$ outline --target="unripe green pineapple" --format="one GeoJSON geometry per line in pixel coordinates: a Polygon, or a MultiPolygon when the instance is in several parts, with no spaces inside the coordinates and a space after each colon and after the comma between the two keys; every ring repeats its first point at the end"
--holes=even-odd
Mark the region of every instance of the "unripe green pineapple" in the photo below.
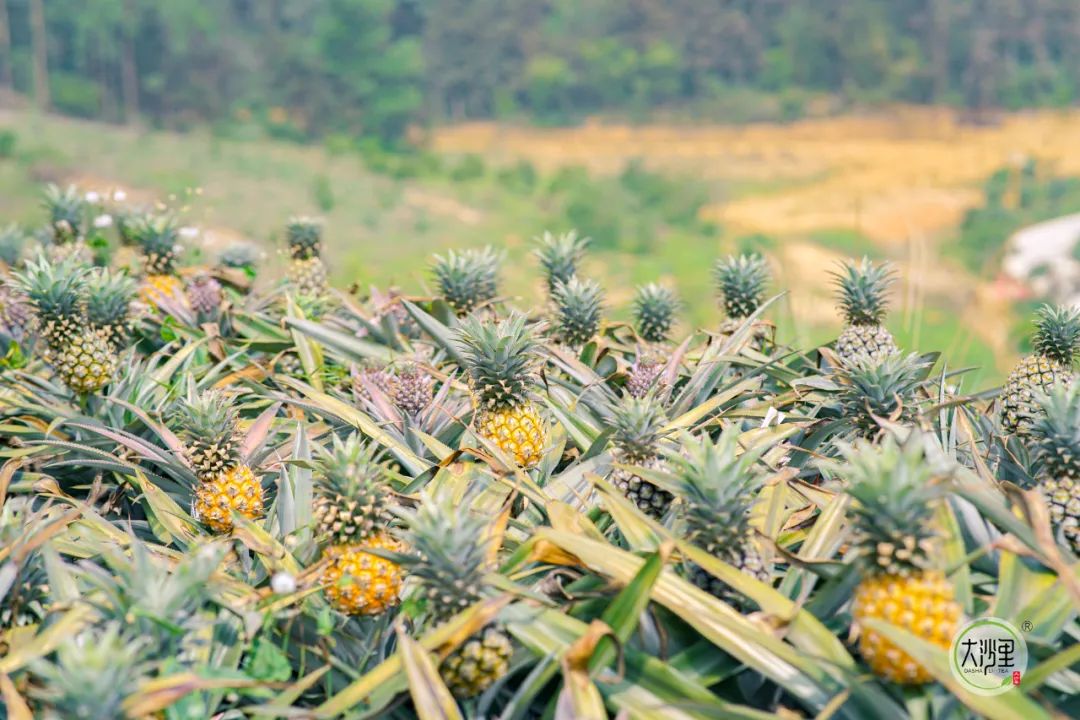
{"type": "Polygon", "coordinates": [[[836,351],[842,362],[850,362],[863,355],[878,361],[898,351],[892,335],[882,324],[887,312],[885,295],[896,276],[890,263],[875,265],[865,256],[860,263],[846,262],[840,271],[831,273],[838,292],[838,301],[844,318],[845,326],[836,343],[836,351]]]}
{"type": "Polygon", "coordinates": [[[838,397],[843,418],[850,423],[854,436],[873,438],[879,434],[881,427],[876,418],[897,423],[912,424],[919,415],[919,391],[930,365],[916,354],[906,356],[895,353],[879,360],[867,354],[859,355],[837,370],[834,379],[839,386],[838,397]]]}
{"type": "Polygon", "coordinates": [[[435,256],[432,271],[441,296],[458,316],[463,316],[488,303],[496,297],[498,289],[498,273],[500,262],[500,256],[489,247],[479,249],[469,249],[459,252],[450,249],[445,256],[435,256]]]}
{"type": "Polygon", "coordinates": [[[634,299],[634,310],[635,326],[642,339],[649,343],[663,343],[668,340],[675,322],[675,315],[680,305],[677,295],[670,289],[655,283],[651,283],[637,288],[634,299]]]}
{"type": "Polygon", "coordinates": [[[1038,414],[1038,405],[1035,399],[1037,393],[1045,393],[1057,384],[1071,384],[1075,376],[1074,365],[1080,346],[1080,310],[1073,308],[1044,306],[1038,311],[1035,323],[1036,331],[1032,339],[1034,353],[1022,359],[1010,374],[1001,396],[1001,421],[1004,432],[1024,434],[1032,418],[1038,414]]]}
{"type": "Polygon", "coordinates": [[[303,216],[297,216],[289,219],[286,225],[286,239],[291,259],[296,260],[305,260],[320,256],[322,248],[323,223],[320,219],[303,216]]]}
{"type": "Polygon", "coordinates": [[[844,448],[845,464],[829,463],[828,466],[848,483],[848,494],[858,502],[854,507],[856,531],[855,546],[863,577],[855,592],[852,613],[855,625],[862,625],[858,645],[863,659],[877,675],[900,684],[923,684],[935,680],[929,670],[885,637],[863,625],[870,619],[883,621],[903,629],[944,650],[949,649],[961,619],[962,607],[954,600],[954,590],[935,560],[940,556],[931,522],[933,505],[942,495],[933,478],[948,472],[937,468],[924,451],[924,439],[914,431],[902,447],[891,435],[878,447],[865,442],[844,448]]]}
{"type": "Polygon", "coordinates": [[[556,334],[559,339],[571,347],[579,347],[589,342],[599,332],[603,307],[603,292],[598,283],[592,280],[582,280],[575,276],[565,282],[560,282],[555,288],[552,295],[556,313],[556,334]]]}
{"type": "Polygon", "coordinates": [[[359,435],[354,434],[343,441],[335,435],[332,449],[323,452],[315,479],[313,513],[319,535],[326,539],[328,564],[322,578],[330,604],[345,614],[373,615],[382,613],[398,604],[405,573],[397,563],[367,551],[373,548],[400,553],[405,547],[388,533],[393,503],[386,477],[387,468],[376,460],[376,446],[363,443],[359,435]]]}
{"type": "Polygon", "coordinates": [[[136,282],[124,274],[110,271],[106,269],[98,269],[89,275],[86,297],[86,315],[91,327],[100,331],[114,350],[118,351],[128,346],[134,329],[134,321],[132,315],[132,304],[137,291],[136,282]]]}
{"type": "Polygon", "coordinates": [[[576,274],[580,263],[583,258],[590,239],[586,237],[579,237],[574,229],[556,236],[547,231],[540,237],[535,239],[537,247],[533,252],[540,262],[549,295],[553,295],[559,284],[569,282],[576,274]]]}
{"type": "Polygon", "coordinates": [[[513,311],[508,317],[495,323],[473,316],[465,318],[459,326],[457,338],[460,345],[473,398],[474,424],[478,433],[517,461],[518,466],[529,469],[539,461],[547,442],[547,425],[530,396],[530,389],[542,360],[540,344],[535,330],[526,324],[526,317],[513,311]]]}
{"type": "Polygon", "coordinates": [[[1037,396],[1040,412],[1031,421],[1028,438],[1036,464],[1038,487],[1048,503],[1054,525],[1076,554],[1080,554],[1080,384],[1054,386],[1050,392],[1037,396]]]}
{"type": "Polygon", "coordinates": [[[769,279],[769,270],[764,258],[756,254],[745,254],[737,256],[731,256],[718,260],[714,267],[714,276],[719,296],[727,318],[721,330],[726,333],[734,332],[743,321],[757,311],[764,299],[765,287],[769,279]]]}
{"type": "MultiPolygon", "coordinates": [[[[664,465],[661,455],[661,443],[664,437],[665,416],[660,403],[651,394],[641,398],[623,397],[606,408],[605,417],[607,424],[612,429],[611,442],[614,447],[613,460],[617,464],[644,467],[650,469],[661,469],[664,465]]],[[[672,500],[672,495],[626,467],[614,467],[609,477],[611,483],[644,513],[658,519],[664,516],[672,500]]]]}
{"type": "MultiPolygon", "coordinates": [[[[401,511],[407,526],[405,541],[416,552],[408,562],[409,575],[416,583],[414,593],[423,606],[424,615],[434,628],[490,595],[485,577],[492,569],[489,557],[491,543],[487,520],[469,512],[469,499],[455,504],[450,497],[434,497],[422,493],[420,506],[414,511],[401,511]]],[[[509,638],[498,624],[490,624],[449,655],[440,666],[440,673],[448,688],[458,697],[467,698],[483,692],[507,672],[512,654],[512,646],[509,638]]]]}
{"type": "Polygon", "coordinates": [[[74,243],[85,236],[87,218],[87,204],[85,198],[73,184],[62,189],[54,184],[49,184],[45,189],[42,203],[49,216],[49,227],[56,245],[63,245],[74,243]]]}

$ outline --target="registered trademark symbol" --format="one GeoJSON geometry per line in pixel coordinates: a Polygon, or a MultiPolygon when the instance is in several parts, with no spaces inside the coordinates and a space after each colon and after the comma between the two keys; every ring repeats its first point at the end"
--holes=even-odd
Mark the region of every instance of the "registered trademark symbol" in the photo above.
{"type": "Polygon", "coordinates": [[[1025,632],[1031,632],[1033,628],[1033,623],[1029,620],[1024,620],[1021,625],[1021,629],[1025,632]]]}

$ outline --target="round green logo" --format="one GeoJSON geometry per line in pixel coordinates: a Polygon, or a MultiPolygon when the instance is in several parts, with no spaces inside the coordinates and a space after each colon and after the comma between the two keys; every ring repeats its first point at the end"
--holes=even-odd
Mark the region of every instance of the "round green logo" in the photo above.
{"type": "Polygon", "coordinates": [[[955,677],[969,690],[984,695],[997,695],[1019,686],[1027,667],[1028,655],[1026,643],[1019,630],[1010,623],[1002,619],[990,617],[973,620],[963,627],[954,637],[950,651],[950,666],[955,677]]]}

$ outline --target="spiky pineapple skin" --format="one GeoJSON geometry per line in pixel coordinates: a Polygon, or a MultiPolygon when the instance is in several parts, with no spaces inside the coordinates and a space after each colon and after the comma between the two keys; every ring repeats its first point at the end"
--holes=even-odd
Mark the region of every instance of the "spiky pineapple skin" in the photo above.
{"type": "Polygon", "coordinates": [[[262,517],[264,510],[264,495],[262,486],[249,466],[241,464],[231,468],[206,481],[201,482],[196,490],[192,512],[196,520],[206,525],[215,532],[222,533],[229,532],[233,528],[232,511],[249,519],[256,519],[262,517]]]}
{"type": "Polygon", "coordinates": [[[406,574],[403,568],[396,563],[366,551],[372,548],[394,552],[404,552],[404,544],[384,532],[375,535],[362,545],[338,545],[329,547],[326,552],[329,563],[322,575],[326,597],[333,608],[347,615],[378,615],[398,605],[406,574]]]}
{"type": "Polygon", "coordinates": [[[650,390],[659,385],[661,375],[663,371],[663,364],[659,362],[653,362],[643,359],[637,359],[630,367],[627,372],[627,379],[626,390],[631,397],[638,399],[644,398],[650,390]]]}
{"type": "Polygon", "coordinates": [[[836,346],[838,356],[844,362],[850,362],[860,357],[866,357],[876,360],[881,360],[899,350],[891,333],[882,325],[851,324],[846,326],[839,336],[836,346]]]}
{"type": "Polygon", "coordinates": [[[416,417],[430,404],[433,398],[434,380],[431,375],[420,368],[410,367],[398,372],[392,386],[391,396],[395,404],[410,417],[416,417]]]}
{"type": "MultiPolygon", "coordinates": [[[[741,572],[749,575],[762,582],[769,582],[771,573],[761,554],[751,542],[747,542],[737,549],[733,548],[718,556],[741,572]]],[[[699,588],[718,598],[738,604],[743,604],[743,597],[735,592],[727,585],[698,565],[691,563],[689,575],[691,582],[699,588]]],[[[712,554],[717,554],[717,549],[707,549],[712,554]]]]}
{"type": "Polygon", "coordinates": [[[288,273],[290,281],[295,285],[301,294],[317,296],[323,294],[327,288],[327,270],[325,264],[319,256],[312,256],[301,259],[295,259],[290,262],[288,273]]]}
{"type": "Polygon", "coordinates": [[[206,315],[214,313],[221,305],[223,299],[221,283],[209,275],[199,275],[190,282],[187,288],[187,298],[191,307],[195,312],[206,315]]]}
{"type": "Polygon", "coordinates": [[[534,402],[527,402],[511,408],[481,412],[476,421],[477,430],[482,436],[495,444],[504,452],[513,458],[520,467],[529,468],[535,465],[541,458],[547,442],[548,429],[534,402]]]}
{"type": "Polygon", "coordinates": [[[71,335],[65,342],[59,344],[49,351],[46,358],[52,365],[63,382],[74,392],[85,394],[98,391],[112,380],[116,371],[117,359],[105,333],[99,330],[88,329],[71,335]]]}
{"type": "MultiPolygon", "coordinates": [[[[656,519],[662,518],[673,501],[673,495],[629,470],[625,468],[614,468],[609,477],[610,482],[644,513],[656,519]]],[[[663,468],[663,461],[657,457],[633,463],[634,464],[655,469],[663,468]]]]}
{"type": "Polygon", "coordinates": [[[490,626],[468,640],[444,660],[440,667],[440,674],[448,689],[458,698],[470,698],[482,693],[508,672],[513,650],[510,638],[498,627],[490,626]]]}
{"type": "Polygon", "coordinates": [[[1080,554],[1080,480],[1066,476],[1048,478],[1041,481],[1038,487],[1048,503],[1053,522],[1069,543],[1074,553],[1080,554]]]}
{"type": "Polygon", "coordinates": [[[1011,372],[1005,386],[1002,398],[1002,426],[1006,433],[1024,433],[1028,420],[1038,413],[1038,404],[1035,398],[1037,392],[1048,392],[1056,383],[1067,384],[1072,382],[1074,374],[1071,369],[1045,356],[1039,355],[1030,355],[1023,358],[1011,372]]]}
{"type": "Polygon", "coordinates": [[[875,674],[899,684],[914,685],[929,683],[935,679],[928,670],[885,637],[865,627],[866,620],[878,620],[906,630],[925,641],[947,650],[958,628],[961,615],[961,607],[955,600],[953,587],[940,571],[923,571],[906,574],[874,574],[867,577],[857,586],[854,597],[853,618],[862,626],[859,641],[859,652],[875,674]]]}
{"type": "Polygon", "coordinates": [[[178,277],[168,274],[151,274],[146,276],[140,290],[140,298],[148,305],[155,308],[173,298],[184,298],[184,287],[182,282],[178,277]]]}

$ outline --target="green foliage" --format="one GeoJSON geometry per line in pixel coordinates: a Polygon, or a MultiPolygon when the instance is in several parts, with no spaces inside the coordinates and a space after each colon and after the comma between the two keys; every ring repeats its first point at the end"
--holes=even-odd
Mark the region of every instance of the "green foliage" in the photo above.
{"type": "Polygon", "coordinates": [[[13,130],[8,129],[0,130],[0,159],[7,159],[13,157],[15,152],[18,136],[13,130]]]}
{"type": "Polygon", "coordinates": [[[331,181],[325,174],[319,174],[314,179],[312,185],[312,197],[319,209],[323,212],[327,213],[333,210],[336,202],[331,181]]]}

